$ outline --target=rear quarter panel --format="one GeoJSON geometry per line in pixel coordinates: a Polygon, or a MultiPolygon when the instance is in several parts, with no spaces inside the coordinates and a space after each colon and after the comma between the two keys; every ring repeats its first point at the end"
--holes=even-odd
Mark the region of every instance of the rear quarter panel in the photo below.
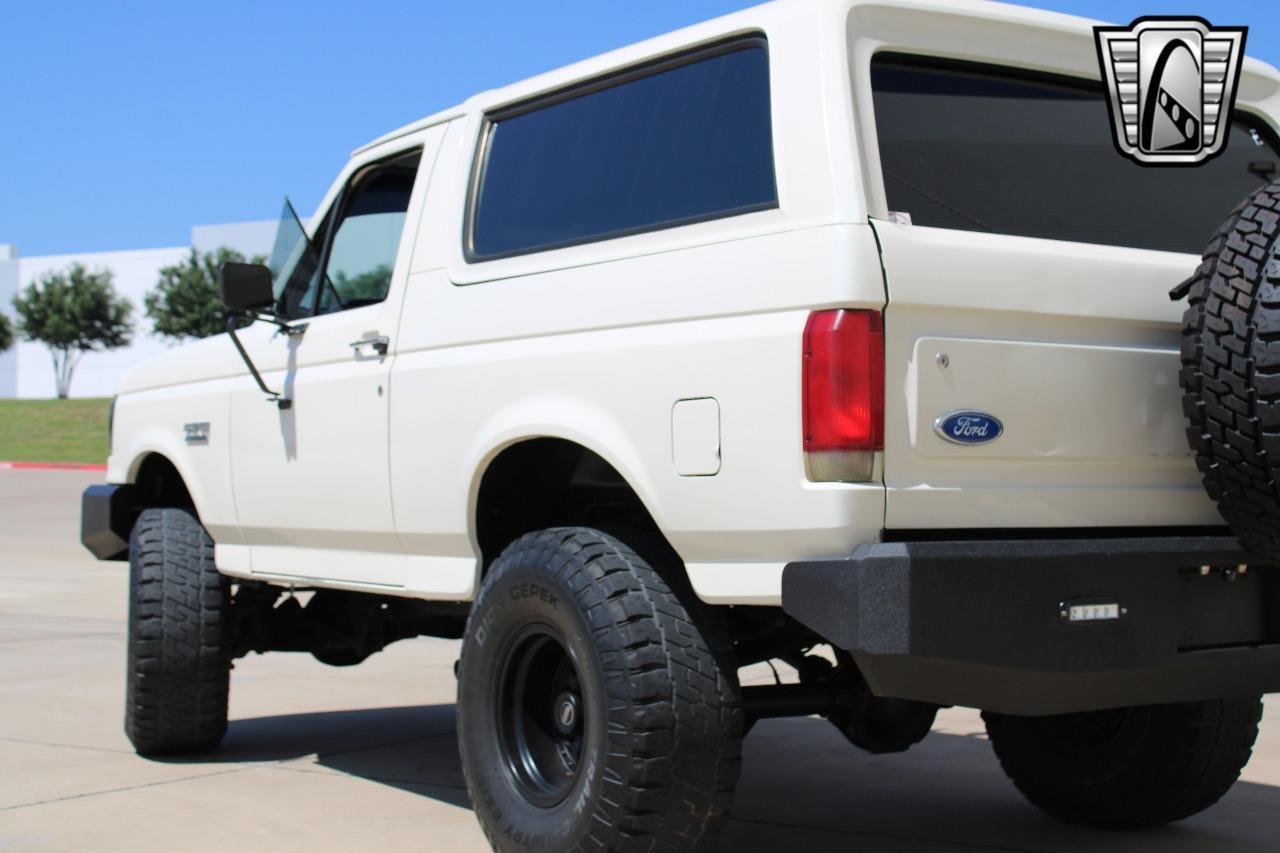
{"type": "MultiPolygon", "coordinates": [[[[783,564],[798,557],[843,554],[878,535],[884,514],[883,485],[812,484],[803,473],[800,384],[802,332],[810,309],[829,306],[883,307],[885,291],[873,234],[860,213],[860,195],[840,188],[856,186],[854,162],[815,127],[848,127],[847,81],[822,73],[827,50],[842,56],[839,27],[821,28],[819,15],[780,15],[772,6],[763,19],[733,17],[742,32],[765,31],[769,44],[779,208],[574,247],[470,265],[461,252],[467,183],[484,110],[574,80],[574,68],[474,102],[469,116],[452,122],[430,191],[408,287],[392,381],[391,429],[392,481],[398,529],[411,558],[422,557],[422,571],[409,574],[425,595],[463,559],[476,559],[473,523],[478,486],[486,465],[501,449],[523,439],[546,436],[569,439],[597,452],[627,479],[685,562],[699,594],[709,601],[777,604],[783,564]],[[673,463],[672,406],[680,399],[707,397],[719,402],[722,465],[714,476],[680,476],[673,463]]],[[[624,65],[661,46],[641,45],[605,58],[624,65]]],[[[726,35],[724,26],[706,29],[707,40],[726,35]]]]}

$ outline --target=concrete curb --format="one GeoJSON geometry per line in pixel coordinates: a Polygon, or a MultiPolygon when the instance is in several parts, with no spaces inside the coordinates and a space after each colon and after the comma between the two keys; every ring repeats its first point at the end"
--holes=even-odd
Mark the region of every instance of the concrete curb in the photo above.
{"type": "Polygon", "coordinates": [[[105,471],[107,467],[105,464],[92,464],[45,462],[0,461],[0,470],[84,470],[105,471]]]}

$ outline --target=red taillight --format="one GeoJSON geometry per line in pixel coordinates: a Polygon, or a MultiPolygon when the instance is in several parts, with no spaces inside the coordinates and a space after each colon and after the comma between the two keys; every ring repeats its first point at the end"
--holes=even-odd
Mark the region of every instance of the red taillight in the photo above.
{"type": "Polygon", "coordinates": [[[828,454],[859,451],[866,463],[852,467],[838,465],[846,473],[827,471],[813,479],[870,479],[871,454],[883,448],[884,392],[884,354],[883,331],[879,311],[836,309],[816,312],[809,316],[804,335],[803,390],[804,450],[811,465],[811,477],[816,454],[829,459],[828,454]]]}

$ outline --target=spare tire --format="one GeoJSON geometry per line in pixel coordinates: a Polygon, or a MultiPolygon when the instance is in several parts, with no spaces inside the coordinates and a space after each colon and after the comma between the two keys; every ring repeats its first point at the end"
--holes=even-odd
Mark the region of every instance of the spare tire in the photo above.
{"type": "Polygon", "coordinates": [[[1280,256],[1276,240],[1280,235],[1280,182],[1254,192],[1226,219],[1205,252],[1195,275],[1172,292],[1173,299],[1188,297],[1181,347],[1183,406],[1188,422],[1188,437],[1208,494],[1247,550],[1280,562],[1280,284],[1280,256]]]}

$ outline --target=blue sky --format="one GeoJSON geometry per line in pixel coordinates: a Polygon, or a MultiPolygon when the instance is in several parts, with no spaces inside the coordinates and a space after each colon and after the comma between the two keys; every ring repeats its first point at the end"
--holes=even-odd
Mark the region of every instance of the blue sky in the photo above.
{"type": "MultiPolygon", "coordinates": [[[[286,193],[309,213],[351,150],[371,138],[480,91],[752,4],[749,0],[502,0],[366,0],[359,2],[232,0],[210,3],[49,1],[5,3],[0,66],[0,242],[16,243],[23,255],[185,245],[192,225],[272,218],[286,193]]],[[[1142,14],[1202,14],[1214,23],[1250,25],[1248,53],[1280,66],[1280,4],[1261,0],[1180,0],[1172,5],[1124,0],[1043,0],[1032,5],[1124,23],[1142,14]]]]}

